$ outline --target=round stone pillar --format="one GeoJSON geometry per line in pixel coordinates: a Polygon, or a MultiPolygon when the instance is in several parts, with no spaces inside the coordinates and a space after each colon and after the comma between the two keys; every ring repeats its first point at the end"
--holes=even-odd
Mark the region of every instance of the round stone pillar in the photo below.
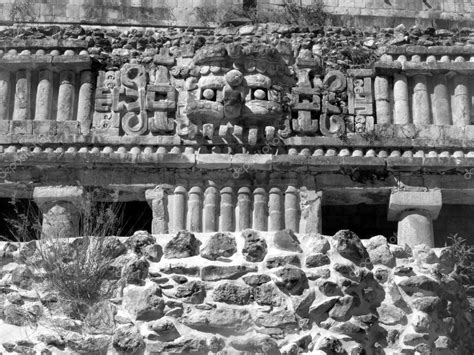
{"type": "Polygon", "coordinates": [[[413,211],[411,210],[401,213],[398,224],[398,244],[402,245],[407,244],[411,246],[421,244],[425,244],[431,247],[434,247],[433,221],[429,213],[422,210],[417,210],[413,211]]]}
{"type": "Polygon", "coordinates": [[[83,191],[82,187],[74,186],[49,186],[47,187],[36,187],[33,192],[33,198],[41,210],[43,215],[42,232],[40,237],[44,239],[55,238],[70,238],[79,236],[79,224],[83,203],[83,191]]]}
{"type": "Polygon", "coordinates": [[[411,247],[421,244],[424,244],[430,247],[434,247],[433,221],[438,217],[442,204],[442,198],[440,190],[431,190],[429,191],[396,191],[391,194],[390,198],[388,214],[388,220],[394,221],[398,221],[397,240],[400,245],[406,244],[411,247]]]}

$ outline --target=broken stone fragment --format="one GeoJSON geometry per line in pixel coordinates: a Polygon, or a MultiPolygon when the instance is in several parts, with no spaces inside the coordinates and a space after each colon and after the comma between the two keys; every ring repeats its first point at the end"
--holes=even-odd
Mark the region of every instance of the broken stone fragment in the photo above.
{"type": "Polygon", "coordinates": [[[182,316],[181,321],[183,324],[198,330],[202,331],[223,333],[228,335],[235,334],[245,334],[251,325],[251,315],[249,311],[242,307],[219,306],[208,309],[186,308],[185,312],[182,316]]]}
{"type": "Polygon", "coordinates": [[[269,312],[260,312],[256,314],[255,323],[259,326],[270,328],[274,328],[297,327],[297,322],[295,314],[293,311],[287,310],[279,308],[269,312]]]}
{"type": "Polygon", "coordinates": [[[399,308],[388,304],[382,303],[377,309],[377,311],[379,315],[379,322],[380,322],[387,325],[394,325],[399,323],[402,322],[406,323],[406,317],[404,312],[399,308]]]}
{"type": "Polygon", "coordinates": [[[148,245],[141,249],[145,258],[152,262],[158,262],[161,260],[163,253],[162,248],[160,245],[156,244],[151,244],[153,245],[148,245]]]}
{"type": "Polygon", "coordinates": [[[267,335],[255,335],[248,337],[249,336],[237,338],[230,341],[230,345],[235,349],[242,352],[251,353],[258,354],[256,353],[267,354],[280,354],[279,348],[277,342],[267,335]]]}
{"type": "Polygon", "coordinates": [[[127,283],[132,284],[136,284],[138,285],[143,284],[148,275],[149,263],[144,258],[139,259],[135,258],[128,262],[124,267],[122,271],[122,277],[127,283]]]}
{"type": "Polygon", "coordinates": [[[249,304],[252,300],[252,295],[251,288],[247,286],[238,285],[227,282],[221,284],[216,287],[213,292],[213,300],[216,302],[222,302],[230,304],[244,305],[249,304]]]}
{"type": "Polygon", "coordinates": [[[327,280],[319,280],[317,284],[319,289],[323,294],[327,296],[331,296],[342,295],[341,291],[339,287],[335,282],[327,280]]]}
{"type": "Polygon", "coordinates": [[[320,253],[316,253],[316,254],[309,255],[306,259],[306,267],[312,268],[314,267],[318,267],[330,264],[330,260],[328,256],[325,254],[320,253]]]}
{"type": "Polygon", "coordinates": [[[301,295],[304,289],[308,288],[308,280],[304,271],[298,268],[291,266],[286,266],[277,270],[275,274],[279,279],[276,283],[278,287],[283,289],[293,295],[301,295]]]}
{"type": "Polygon", "coordinates": [[[155,334],[151,334],[151,337],[148,337],[152,340],[155,340],[167,342],[172,341],[180,337],[180,334],[176,328],[173,322],[168,318],[163,318],[158,320],[148,323],[148,328],[155,332],[155,334]]]}
{"type": "Polygon", "coordinates": [[[130,285],[124,288],[123,293],[123,301],[122,303],[124,308],[134,320],[144,320],[146,321],[158,319],[162,317],[165,304],[164,300],[160,297],[162,293],[159,287],[155,284],[148,284],[144,286],[130,285]]]}
{"type": "Polygon", "coordinates": [[[100,249],[101,255],[107,258],[109,258],[114,259],[123,254],[126,252],[126,246],[116,238],[112,237],[107,237],[109,238],[104,238],[103,242],[100,245],[100,249]]]}
{"type": "Polygon", "coordinates": [[[368,252],[357,235],[349,230],[342,230],[333,235],[333,240],[335,248],[339,254],[345,258],[350,260],[356,264],[359,265],[363,264],[363,266],[370,267],[371,263],[368,252]]]}
{"type": "Polygon", "coordinates": [[[415,245],[412,249],[413,254],[413,258],[419,262],[427,264],[433,264],[439,262],[438,258],[435,253],[431,248],[424,244],[418,244],[420,245],[415,245]]]}
{"type": "Polygon", "coordinates": [[[10,324],[18,326],[23,326],[27,325],[29,321],[30,321],[27,313],[25,309],[20,306],[11,304],[6,306],[3,309],[3,317],[4,321],[6,324],[10,324]]]}
{"type": "Polygon", "coordinates": [[[174,258],[184,258],[199,255],[199,249],[201,242],[195,238],[194,234],[187,231],[180,231],[176,236],[167,243],[164,249],[164,253],[165,257],[169,259],[174,258]]]}
{"type": "Polygon", "coordinates": [[[202,303],[206,295],[205,287],[203,283],[198,281],[189,281],[177,287],[175,295],[176,298],[180,298],[183,302],[187,303],[196,304],[202,303]]]}
{"type": "Polygon", "coordinates": [[[249,229],[242,232],[242,236],[245,238],[245,243],[243,248],[242,253],[247,261],[254,262],[258,262],[262,261],[267,253],[267,244],[264,238],[259,235],[258,232],[249,229]]]}
{"type": "Polygon", "coordinates": [[[390,248],[385,237],[381,235],[375,236],[369,239],[369,240],[366,244],[366,249],[373,264],[381,264],[386,266],[391,267],[395,266],[395,259],[390,250],[390,248]]]}
{"type": "Polygon", "coordinates": [[[435,292],[440,286],[439,282],[424,275],[418,275],[416,276],[412,276],[407,279],[401,281],[398,285],[409,295],[419,292],[427,291],[430,292],[435,292]]]}
{"type": "Polygon", "coordinates": [[[277,307],[282,306],[286,302],[285,295],[273,282],[269,283],[265,283],[255,288],[254,293],[254,298],[258,305],[265,305],[277,307]]]}
{"type": "Polygon", "coordinates": [[[248,275],[244,277],[243,276],[243,280],[247,285],[255,287],[255,286],[259,286],[268,282],[271,281],[271,277],[269,275],[263,274],[257,274],[253,275],[248,275]]]}
{"type": "Polygon", "coordinates": [[[339,298],[332,308],[329,312],[329,316],[335,320],[344,321],[348,320],[350,317],[350,312],[349,312],[353,306],[354,301],[354,297],[349,295],[345,295],[345,296],[339,298]]]}
{"type": "Polygon", "coordinates": [[[316,296],[315,293],[314,289],[308,289],[310,290],[305,290],[303,294],[299,297],[295,297],[292,301],[294,310],[297,315],[303,318],[308,318],[309,316],[309,310],[314,301],[316,296]]]}
{"type": "Polygon", "coordinates": [[[149,353],[156,354],[201,354],[208,353],[209,349],[207,345],[206,338],[201,338],[194,336],[185,335],[176,339],[172,342],[151,341],[146,343],[146,348],[149,353]]]}
{"type": "Polygon", "coordinates": [[[171,264],[165,264],[161,266],[159,270],[164,273],[167,274],[178,274],[196,277],[194,276],[199,276],[200,271],[198,266],[189,266],[183,263],[175,263],[171,264]]]}
{"type": "Polygon", "coordinates": [[[127,325],[118,327],[115,331],[112,342],[114,348],[119,351],[126,353],[134,354],[141,349],[145,348],[145,344],[141,335],[138,329],[135,325],[127,325]]]}
{"type": "Polygon", "coordinates": [[[216,281],[225,279],[229,279],[231,280],[236,279],[250,272],[256,272],[258,268],[254,265],[228,265],[230,266],[222,265],[206,265],[201,270],[201,279],[204,281],[216,281]]]}
{"type": "Polygon", "coordinates": [[[202,257],[211,260],[215,260],[220,257],[230,257],[237,252],[235,238],[228,233],[216,233],[209,238],[201,249],[200,253],[202,257]]]}
{"type": "Polygon", "coordinates": [[[312,252],[313,253],[318,254],[316,253],[326,254],[330,249],[330,244],[326,237],[323,236],[317,233],[312,233],[308,235],[307,240],[307,250],[312,252]]]}
{"type": "Polygon", "coordinates": [[[287,265],[293,265],[297,267],[301,267],[301,264],[300,259],[298,255],[287,255],[283,256],[276,256],[268,257],[266,260],[266,267],[269,268],[269,269],[287,265]]]}
{"type": "Polygon", "coordinates": [[[278,231],[274,234],[273,241],[276,247],[283,250],[296,252],[301,253],[302,251],[299,240],[298,239],[292,230],[288,229],[278,231]]]}
{"type": "Polygon", "coordinates": [[[11,282],[16,286],[20,288],[27,289],[31,289],[31,287],[33,283],[33,274],[31,271],[27,266],[23,265],[19,265],[12,271],[11,276],[11,282]]]}
{"type": "Polygon", "coordinates": [[[151,235],[146,231],[136,231],[126,242],[126,246],[132,251],[138,255],[140,256],[143,255],[145,247],[156,243],[156,241],[155,237],[151,235]]]}

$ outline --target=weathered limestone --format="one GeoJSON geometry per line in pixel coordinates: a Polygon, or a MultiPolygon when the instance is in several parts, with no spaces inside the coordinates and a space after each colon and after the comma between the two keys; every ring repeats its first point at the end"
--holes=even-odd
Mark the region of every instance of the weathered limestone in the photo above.
{"type": "Polygon", "coordinates": [[[49,70],[43,70],[39,72],[39,80],[37,88],[36,97],[35,114],[34,119],[40,121],[49,120],[51,116],[52,100],[53,91],[52,80],[52,72],[49,70]]]}
{"type": "Polygon", "coordinates": [[[219,231],[234,231],[234,195],[232,187],[224,187],[220,192],[220,222],[219,231]]]}
{"type": "Polygon", "coordinates": [[[413,123],[416,124],[423,125],[430,124],[430,107],[429,96],[428,91],[427,80],[426,76],[422,75],[415,75],[413,79],[414,88],[413,89],[412,111],[413,113],[413,123]]]}
{"type": "Polygon", "coordinates": [[[442,196],[439,190],[426,191],[428,192],[408,191],[396,191],[391,194],[389,205],[388,219],[394,221],[398,221],[398,230],[397,234],[398,240],[398,244],[402,245],[406,244],[410,246],[414,246],[420,244],[425,244],[430,247],[434,247],[434,242],[433,225],[432,221],[438,217],[442,204],[442,196]]]}
{"type": "Polygon", "coordinates": [[[251,227],[251,211],[252,207],[251,196],[251,189],[247,187],[243,187],[238,190],[238,200],[237,202],[238,214],[237,231],[241,231],[247,229],[251,227]]]}
{"type": "Polygon", "coordinates": [[[253,201],[254,205],[253,210],[253,229],[263,231],[267,230],[268,212],[268,206],[267,208],[268,198],[267,193],[264,188],[256,188],[253,193],[253,201]]]}
{"type": "Polygon", "coordinates": [[[78,97],[78,106],[77,119],[80,123],[81,133],[85,135],[89,134],[90,130],[91,120],[91,116],[93,109],[92,101],[93,89],[93,75],[91,71],[85,71],[81,73],[80,80],[80,87],[78,97]]]}
{"type": "Polygon", "coordinates": [[[12,120],[16,120],[21,121],[29,119],[30,113],[30,104],[31,82],[31,72],[27,70],[21,70],[16,73],[16,86],[14,104],[14,109],[13,116],[12,120]]]}
{"type": "Polygon", "coordinates": [[[150,189],[145,191],[145,197],[148,203],[152,209],[152,217],[153,215],[151,230],[152,234],[161,234],[168,233],[169,216],[168,213],[168,203],[167,190],[161,186],[159,186],[154,189],[150,189]]]}
{"type": "Polygon", "coordinates": [[[376,108],[377,124],[391,124],[391,112],[390,95],[389,78],[385,76],[377,76],[374,81],[374,93],[376,108]]]}
{"type": "Polygon", "coordinates": [[[408,98],[408,90],[407,77],[402,74],[394,74],[394,89],[393,93],[394,97],[394,108],[393,106],[394,114],[394,124],[406,124],[410,123],[409,103],[408,98]]]}
{"type": "Polygon", "coordinates": [[[188,197],[188,222],[187,220],[188,229],[192,232],[202,232],[202,213],[203,209],[202,204],[202,190],[199,186],[195,186],[190,189],[188,197]]]}
{"type": "Polygon", "coordinates": [[[9,113],[9,106],[10,88],[11,84],[10,83],[10,72],[2,70],[0,73],[0,120],[10,120],[9,113]]]}
{"type": "Polygon", "coordinates": [[[278,231],[284,228],[282,224],[284,221],[282,213],[283,205],[283,197],[280,189],[275,187],[270,189],[269,194],[269,202],[268,206],[269,210],[269,220],[268,231],[278,231]]]}
{"type": "Polygon", "coordinates": [[[42,238],[64,238],[77,237],[79,232],[79,224],[80,212],[82,208],[84,200],[84,192],[82,187],[76,186],[48,186],[46,187],[35,187],[33,193],[33,198],[43,213],[42,234],[42,238]]]}
{"type": "Polygon", "coordinates": [[[443,74],[438,74],[433,77],[433,83],[434,87],[433,90],[432,103],[433,119],[433,123],[437,125],[447,125],[451,124],[451,113],[448,86],[447,77],[443,74]]]}
{"type": "Polygon", "coordinates": [[[213,185],[211,185],[205,190],[204,197],[203,225],[203,232],[214,232],[218,230],[218,214],[217,210],[218,206],[219,192],[217,188],[213,185]]]}
{"type": "Polygon", "coordinates": [[[60,74],[60,80],[58,96],[57,117],[57,121],[64,121],[73,120],[74,118],[75,90],[75,82],[74,84],[75,77],[74,72],[70,71],[62,71],[60,74]]]}
{"type": "Polygon", "coordinates": [[[297,189],[293,186],[288,186],[285,192],[284,212],[285,222],[285,228],[293,230],[295,232],[299,232],[299,218],[300,220],[299,211],[299,199],[298,195],[299,193],[297,189]]]}
{"type": "Polygon", "coordinates": [[[171,232],[173,233],[182,230],[186,229],[186,214],[187,196],[187,192],[185,186],[177,186],[174,191],[173,200],[173,222],[171,232]]]}
{"type": "Polygon", "coordinates": [[[454,92],[452,108],[453,118],[453,125],[460,127],[463,127],[470,124],[471,104],[469,94],[469,84],[468,77],[459,75],[454,78],[454,92]]]}
{"type": "Polygon", "coordinates": [[[321,233],[322,229],[321,204],[322,194],[321,191],[305,191],[301,193],[300,192],[301,216],[299,224],[299,233],[321,233]]]}

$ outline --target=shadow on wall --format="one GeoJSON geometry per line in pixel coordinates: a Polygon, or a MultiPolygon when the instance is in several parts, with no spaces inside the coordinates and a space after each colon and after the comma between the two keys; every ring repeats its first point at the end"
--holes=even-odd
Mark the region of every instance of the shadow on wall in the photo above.
{"type": "MultiPolygon", "coordinates": [[[[27,199],[16,199],[14,205],[12,199],[6,198],[0,198],[0,241],[4,240],[15,241],[19,238],[25,238],[29,239],[38,234],[31,230],[27,236],[15,234],[14,225],[8,220],[19,220],[26,217],[30,220],[20,223],[30,229],[34,228],[35,224],[41,225],[41,212],[36,204],[27,199]]],[[[147,202],[143,201],[132,201],[121,203],[118,207],[118,211],[119,215],[117,219],[117,225],[112,229],[117,230],[117,236],[131,236],[136,231],[143,230],[151,233],[152,211],[147,202]]]]}

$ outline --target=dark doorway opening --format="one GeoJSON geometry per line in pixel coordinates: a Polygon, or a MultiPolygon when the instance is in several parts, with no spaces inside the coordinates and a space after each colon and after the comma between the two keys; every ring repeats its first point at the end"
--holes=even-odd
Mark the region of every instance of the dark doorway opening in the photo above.
{"type": "Polygon", "coordinates": [[[131,236],[134,232],[139,230],[143,230],[147,231],[151,233],[152,213],[151,208],[146,201],[133,201],[129,202],[124,202],[121,211],[122,215],[120,229],[119,227],[117,236],[131,236]]]}
{"type": "Polygon", "coordinates": [[[377,235],[383,235],[391,243],[396,243],[397,222],[387,221],[387,204],[358,204],[356,205],[323,205],[322,210],[322,231],[324,235],[333,235],[338,231],[344,229],[348,229],[356,233],[362,239],[367,239],[377,235]]]}

